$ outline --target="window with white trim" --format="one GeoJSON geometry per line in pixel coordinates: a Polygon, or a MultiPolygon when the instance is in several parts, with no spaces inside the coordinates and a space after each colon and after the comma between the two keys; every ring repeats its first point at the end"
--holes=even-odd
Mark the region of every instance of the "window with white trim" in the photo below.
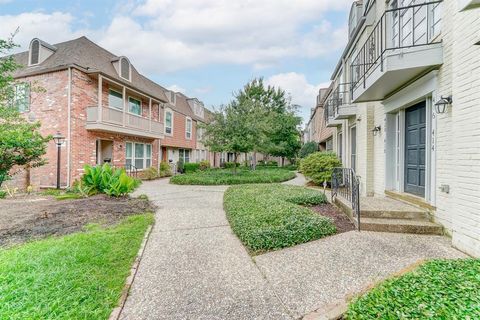
{"type": "Polygon", "coordinates": [[[129,98],[129,112],[133,114],[140,115],[142,114],[142,110],[141,101],[137,99],[130,97],[129,98]]]}
{"type": "Polygon", "coordinates": [[[108,95],[109,107],[110,107],[121,110],[123,110],[123,94],[117,91],[110,89],[109,90],[109,97],[108,95]]]}
{"type": "Polygon", "coordinates": [[[14,100],[13,106],[20,112],[26,112],[30,110],[30,85],[27,83],[19,83],[15,85],[14,100]]]}
{"type": "Polygon", "coordinates": [[[145,169],[151,167],[152,163],[152,145],[150,144],[139,143],[127,142],[126,145],[126,165],[127,167],[131,165],[135,166],[139,170],[145,169]]]}
{"type": "Polygon", "coordinates": [[[120,61],[120,76],[124,79],[130,81],[131,79],[131,69],[130,62],[125,58],[121,58],[120,61]]]}
{"type": "Polygon", "coordinates": [[[31,44],[30,53],[30,65],[35,65],[39,63],[40,53],[40,43],[38,40],[34,40],[31,44]]]}
{"type": "Polygon", "coordinates": [[[186,118],[186,139],[191,139],[192,135],[192,119],[190,118],[186,118]]]}
{"type": "Polygon", "coordinates": [[[166,110],[165,113],[165,133],[171,135],[173,131],[173,114],[170,110],[166,110]]]}
{"type": "Polygon", "coordinates": [[[183,159],[184,163],[189,163],[190,161],[191,150],[189,149],[179,149],[179,159],[183,159]]]}

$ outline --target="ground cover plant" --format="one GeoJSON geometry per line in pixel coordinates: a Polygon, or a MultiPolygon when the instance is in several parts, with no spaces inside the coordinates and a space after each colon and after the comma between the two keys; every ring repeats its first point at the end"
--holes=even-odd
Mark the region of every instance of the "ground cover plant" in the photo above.
{"type": "Polygon", "coordinates": [[[466,260],[434,260],[426,263],[413,271],[399,277],[387,280],[376,287],[368,293],[351,303],[346,314],[346,319],[480,319],[480,260],[468,259],[466,260]]]}
{"type": "Polygon", "coordinates": [[[281,182],[293,179],[295,176],[295,172],[279,168],[274,168],[251,170],[247,168],[238,168],[236,174],[230,169],[212,169],[203,171],[199,171],[182,175],[178,175],[171,178],[170,182],[174,184],[185,185],[226,185],[243,184],[266,183],[270,183],[281,182]]]}
{"type": "Polygon", "coordinates": [[[0,250],[0,319],[108,319],[109,315],[118,302],[125,282],[144,236],[147,227],[153,223],[153,214],[144,214],[129,217],[114,227],[104,228],[97,225],[90,225],[87,231],[56,238],[51,238],[33,242],[7,249],[0,250]]]}
{"type": "Polygon", "coordinates": [[[302,187],[277,184],[269,185],[247,185],[230,187],[226,192],[224,198],[225,210],[232,229],[242,242],[254,255],[266,251],[288,247],[324,237],[336,233],[336,228],[331,219],[322,216],[306,207],[328,202],[325,195],[317,191],[302,187]]]}

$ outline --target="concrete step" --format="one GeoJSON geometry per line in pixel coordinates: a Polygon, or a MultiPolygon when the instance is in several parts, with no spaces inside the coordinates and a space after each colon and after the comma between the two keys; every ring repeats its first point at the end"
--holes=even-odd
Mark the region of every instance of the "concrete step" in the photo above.
{"type": "Polygon", "coordinates": [[[396,219],[419,220],[429,220],[430,218],[428,212],[420,210],[415,210],[411,211],[409,210],[405,211],[401,210],[361,210],[361,217],[367,218],[384,219],[396,219]]]}
{"type": "Polygon", "coordinates": [[[443,228],[441,225],[425,220],[392,219],[380,218],[366,218],[362,217],[360,223],[360,229],[364,231],[390,232],[395,233],[429,234],[438,235],[443,235],[443,228]]]}
{"type": "Polygon", "coordinates": [[[414,195],[392,191],[385,190],[385,195],[390,198],[416,207],[431,212],[435,212],[436,208],[425,201],[425,199],[419,197],[414,195]]]}

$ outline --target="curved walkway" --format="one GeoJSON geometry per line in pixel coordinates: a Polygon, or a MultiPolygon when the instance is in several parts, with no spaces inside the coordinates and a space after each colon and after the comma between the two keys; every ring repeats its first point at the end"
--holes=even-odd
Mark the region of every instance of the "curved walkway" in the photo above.
{"type": "MultiPolygon", "coordinates": [[[[120,319],[230,319],[297,319],[320,308],[331,304],[365,288],[369,285],[426,258],[456,258],[465,256],[451,247],[448,239],[441,237],[352,231],[290,248],[261,255],[252,259],[229,227],[223,208],[223,194],[227,186],[180,186],[168,184],[168,179],[143,183],[137,194],[147,194],[159,207],[156,216],[156,222],[149,239],[129,296],[120,319]]],[[[301,184],[300,176],[288,183],[301,184]]],[[[318,319],[314,312],[307,319],[318,319]]]]}

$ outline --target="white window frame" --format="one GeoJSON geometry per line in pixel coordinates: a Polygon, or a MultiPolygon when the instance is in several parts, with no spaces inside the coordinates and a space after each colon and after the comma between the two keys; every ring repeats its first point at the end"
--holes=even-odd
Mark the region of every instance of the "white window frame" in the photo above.
{"type": "Polygon", "coordinates": [[[128,97],[128,108],[127,112],[130,114],[137,116],[143,117],[143,107],[141,99],[135,98],[137,97],[129,96],[128,97]],[[140,114],[137,114],[130,111],[130,99],[135,100],[140,102],[140,114]]]}
{"type": "Polygon", "coordinates": [[[153,158],[152,159],[153,151],[153,145],[148,143],[130,141],[126,141],[125,146],[125,162],[126,164],[128,159],[129,160],[131,165],[136,167],[136,160],[142,159],[143,161],[143,168],[139,168],[137,167],[138,170],[145,170],[149,168],[147,165],[147,160],[150,160],[150,167],[152,166],[152,162],[153,158]],[[144,153],[142,158],[136,158],[135,153],[135,148],[136,144],[143,145],[144,151],[144,153]],[[132,153],[131,157],[127,157],[126,151],[127,149],[127,145],[131,143],[132,149],[132,153]],[[150,148],[150,153],[148,156],[147,151],[147,146],[151,147],[150,148]]]}
{"type": "Polygon", "coordinates": [[[168,108],[166,108],[164,112],[164,121],[165,135],[172,136],[173,136],[174,118],[174,113],[172,109],[168,108]],[[171,123],[170,127],[171,131],[170,133],[167,133],[167,113],[170,113],[171,115],[171,123]]]}
{"type": "Polygon", "coordinates": [[[193,125],[193,121],[190,117],[186,117],[185,128],[185,137],[186,139],[191,140],[192,138],[193,125]],[[188,125],[190,121],[190,129],[189,131],[188,125]]]}
{"type": "Polygon", "coordinates": [[[29,112],[31,107],[31,106],[30,83],[26,82],[23,82],[15,84],[14,89],[13,106],[18,112],[22,113],[29,112]],[[18,102],[23,99],[27,101],[27,105],[25,110],[20,110],[18,107],[18,102]],[[22,92],[22,96],[19,96],[20,87],[21,88],[23,88],[22,92]]]}
{"type": "Polygon", "coordinates": [[[188,163],[190,163],[192,159],[193,151],[192,149],[178,149],[179,153],[179,159],[183,159],[184,163],[188,163]],[[188,151],[189,156],[188,159],[189,161],[187,162],[186,159],[185,155],[185,151],[188,151]],[[184,154],[183,155],[183,156],[180,155],[184,154]]]}
{"type": "Polygon", "coordinates": [[[121,78],[130,82],[131,82],[131,64],[129,60],[125,57],[120,57],[120,58],[118,62],[119,74],[120,78],[121,78]],[[126,60],[128,64],[129,70],[128,74],[129,76],[128,78],[124,78],[122,75],[122,60],[126,59],[124,60],[126,60]]]}
{"type": "Polygon", "coordinates": [[[124,108],[124,98],[123,93],[117,90],[110,88],[109,87],[108,96],[109,101],[108,103],[108,107],[117,110],[123,110],[124,108]],[[120,95],[122,98],[122,104],[121,108],[118,108],[111,105],[110,100],[110,91],[120,94],[120,95]]]}

